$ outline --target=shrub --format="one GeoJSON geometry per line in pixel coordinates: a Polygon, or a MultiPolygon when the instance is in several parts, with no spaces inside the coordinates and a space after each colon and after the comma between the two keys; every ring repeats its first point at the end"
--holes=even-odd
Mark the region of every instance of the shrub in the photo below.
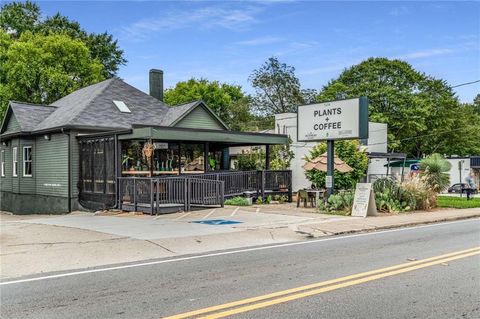
{"type": "Polygon", "coordinates": [[[422,176],[415,175],[409,179],[402,182],[401,187],[406,191],[410,193],[415,200],[415,204],[414,208],[420,210],[427,210],[432,208],[436,206],[436,193],[432,190],[429,187],[422,176]]]}
{"type": "Polygon", "coordinates": [[[448,187],[450,183],[449,175],[447,173],[451,168],[451,164],[439,154],[433,154],[420,161],[420,168],[422,171],[421,175],[425,182],[431,190],[436,193],[440,193],[448,187]]]}
{"type": "Polygon", "coordinates": [[[327,202],[320,201],[318,204],[318,209],[321,211],[333,212],[338,211],[342,211],[346,213],[342,215],[347,215],[351,214],[351,210],[353,205],[354,193],[353,191],[345,191],[340,193],[334,194],[329,197],[327,202]]]}
{"type": "Polygon", "coordinates": [[[414,209],[416,205],[416,201],[414,196],[407,190],[403,188],[395,181],[389,178],[383,178],[376,180],[373,184],[373,188],[375,195],[376,206],[379,211],[394,213],[406,211],[414,209]]]}
{"type": "Polygon", "coordinates": [[[275,195],[274,198],[274,200],[279,202],[280,203],[284,203],[289,199],[284,195],[275,195]]]}
{"type": "Polygon", "coordinates": [[[248,200],[246,198],[242,197],[235,197],[225,200],[224,204],[226,205],[241,206],[249,206],[250,204],[248,200]]]}
{"type": "Polygon", "coordinates": [[[259,205],[263,204],[263,199],[260,195],[256,200],[256,204],[259,205]]]}

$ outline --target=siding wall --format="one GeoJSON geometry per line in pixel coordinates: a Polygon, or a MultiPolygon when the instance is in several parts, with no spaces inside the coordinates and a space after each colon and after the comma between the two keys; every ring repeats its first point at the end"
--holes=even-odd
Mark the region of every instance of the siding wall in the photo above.
{"type": "Polygon", "coordinates": [[[36,139],[36,150],[35,154],[36,170],[36,186],[35,193],[41,195],[64,197],[68,197],[68,136],[64,134],[50,134],[50,140],[45,140],[43,136],[38,136],[36,139]]]}
{"type": "Polygon", "coordinates": [[[36,190],[36,151],[37,149],[35,145],[35,139],[27,139],[21,138],[23,139],[19,139],[18,158],[19,172],[18,176],[19,184],[19,193],[24,194],[34,194],[36,190]],[[32,177],[24,177],[23,164],[23,146],[32,146],[32,177]]]}
{"type": "Polygon", "coordinates": [[[13,113],[12,113],[8,122],[6,129],[4,133],[8,133],[21,131],[21,128],[13,113]]]}
{"type": "Polygon", "coordinates": [[[202,106],[201,107],[197,107],[183,119],[175,125],[175,127],[190,128],[209,129],[220,130],[224,130],[223,126],[202,106]]]}

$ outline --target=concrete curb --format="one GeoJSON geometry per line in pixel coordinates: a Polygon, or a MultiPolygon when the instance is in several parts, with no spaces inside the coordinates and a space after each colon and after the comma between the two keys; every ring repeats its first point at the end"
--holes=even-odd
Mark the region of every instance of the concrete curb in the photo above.
{"type": "Polygon", "coordinates": [[[328,228],[323,229],[319,228],[314,228],[307,226],[298,226],[297,232],[307,236],[309,238],[316,238],[328,236],[341,235],[348,234],[361,233],[374,232],[374,231],[391,229],[424,225],[461,220],[480,218],[480,213],[472,215],[466,216],[459,216],[447,217],[431,220],[412,222],[403,223],[387,225],[378,226],[372,225],[373,226],[357,229],[344,230],[336,231],[328,230],[328,228]],[[309,232],[306,228],[312,229],[309,232]]]}

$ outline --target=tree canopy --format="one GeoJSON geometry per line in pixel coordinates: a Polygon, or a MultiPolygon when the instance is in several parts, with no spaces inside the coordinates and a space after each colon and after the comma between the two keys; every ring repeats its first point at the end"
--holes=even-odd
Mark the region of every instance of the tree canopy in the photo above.
{"type": "Polygon", "coordinates": [[[472,106],[461,105],[452,90],[445,81],[437,79],[417,71],[407,62],[382,58],[369,58],[359,64],[344,70],[339,77],[331,81],[321,89],[316,100],[320,102],[335,100],[339,94],[347,98],[366,96],[369,100],[370,121],[376,121],[388,124],[388,144],[390,150],[406,153],[419,158],[425,154],[439,153],[450,155],[466,155],[480,152],[480,117],[476,114],[472,106]]]}
{"type": "MultiPolygon", "coordinates": [[[[341,140],[335,142],[335,156],[341,159],[353,169],[351,172],[344,173],[334,170],[334,187],[337,189],[353,189],[358,181],[359,182],[361,178],[365,176],[368,166],[368,158],[365,152],[359,150],[360,143],[356,140],[341,140]]],[[[326,172],[315,170],[310,170],[305,173],[308,180],[315,184],[317,188],[325,187],[326,172]]],[[[313,147],[310,151],[310,155],[306,156],[307,160],[311,160],[326,153],[327,149],[326,143],[322,142],[313,147]]]]}
{"type": "Polygon", "coordinates": [[[178,82],[175,87],[165,90],[164,97],[166,103],[173,106],[197,100],[203,100],[232,130],[248,130],[254,118],[251,114],[249,97],[244,94],[240,86],[223,83],[216,81],[210,81],[206,79],[197,79],[193,78],[187,81],[178,82]]]}
{"type": "Polygon", "coordinates": [[[28,32],[35,34],[39,33],[45,35],[55,33],[66,34],[72,38],[82,41],[87,47],[92,58],[98,60],[103,66],[103,73],[105,77],[111,77],[117,74],[119,67],[127,62],[124,56],[124,52],[118,46],[117,40],[114,40],[112,36],[106,32],[98,34],[94,33],[89,33],[82,29],[79,23],[68,18],[58,13],[53,16],[43,19],[40,7],[36,4],[27,0],[26,2],[13,2],[5,4],[1,7],[0,14],[0,28],[15,39],[19,39],[23,33],[28,32]]]}
{"type": "Polygon", "coordinates": [[[258,69],[254,70],[249,79],[256,93],[253,99],[253,107],[257,114],[267,116],[271,116],[275,114],[289,112],[296,112],[296,106],[309,103],[314,100],[315,94],[315,90],[302,90],[299,79],[295,76],[295,68],[279,61],[277,57],[271,57],[258,69]]]}
{"type": "Polygon", "coordinates": [[[46,35],[24,32],[16,41],[4,32],[0,30],[0,114],[2,118],[9,100],[27,101],[31,103],[48,104],[80,88],[100,81],[105,78],[103,65],[96,59],[92,58],[86,45],[81,41],[62,34],[54,34],[46,35]]]}

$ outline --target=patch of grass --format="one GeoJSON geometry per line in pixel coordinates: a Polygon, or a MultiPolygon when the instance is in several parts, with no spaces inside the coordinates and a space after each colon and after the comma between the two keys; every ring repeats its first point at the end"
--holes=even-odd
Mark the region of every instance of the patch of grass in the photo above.
{"type": "Polygon", "coordinates": [[[467,201],[466,194],[462,197],[438,196],[437,201],[437,207],[456,208],[480,208],[480,198],[474,198],[470,200],[467,201]]]}
{"type": "Polygon", "coordinates": [[[226,205],[239,206],[249,206],[250,204],[248,200],[246,198],[242,197],[235,197],[225,200],[224,204],[226,205]]]}

